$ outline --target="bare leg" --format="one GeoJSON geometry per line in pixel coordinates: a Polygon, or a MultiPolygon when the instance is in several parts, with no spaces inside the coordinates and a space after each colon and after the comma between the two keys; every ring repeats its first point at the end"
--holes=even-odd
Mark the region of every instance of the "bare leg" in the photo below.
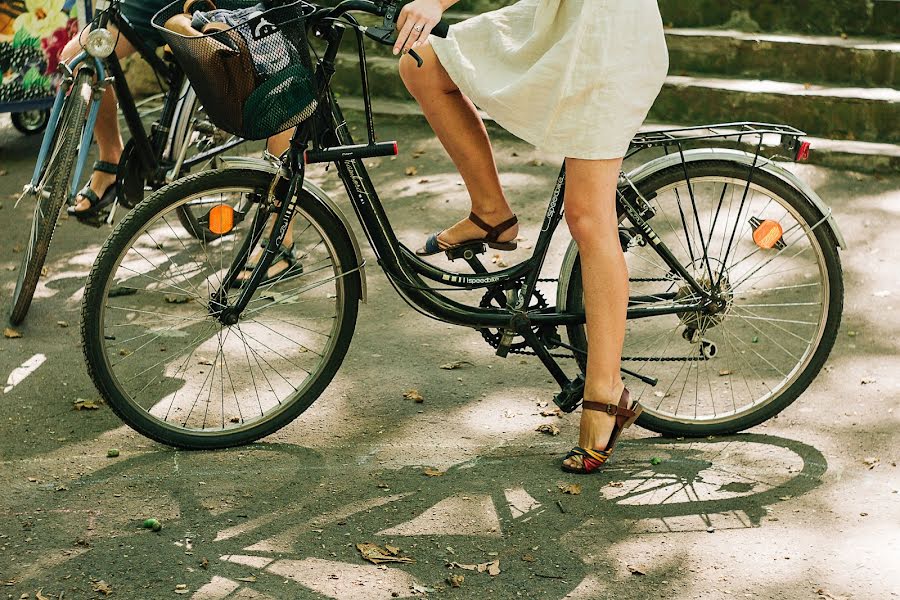
{"type": "MultiPolygon", "coordinates": [[[[511,217],[513,213],[502,189],[488,133],[474,105],[458,88],[449,77],[430,45],[426,44],[416,49],[425,62],[421,69],[410,56],[403,56],[400,62],[400,74],[409,91],[417,100],[430,124],[462,176],[470,195],[473,212],[491,225],[499,224],[511,217]]],[[[484,231],[465,218],[439,236],[444,243],[451,244],[483,237],[484,231]]],[[[513,226],[500,236],[499,241],[509,241],[517,237],[518,227],[513,226]]]]}
{"type": "MultiPolygon", "coordinates": [[[[119,129],[117,112],[118,108],[114,89],[110,85],[104,94],[100,104],[94,134],[98,147],[99,160],[117,164],[123,151],[123,143],[119,129]]],[[[94,172],[91,176],[90,187],[100,198],[106,190],[115,180],[115,175],[101,172],[94,172]]],[[[60,55],[61,61],[67,61],[73,58],[82,50],[78,38],[73,38],[64,48],[60,55]]],[[[117,56],[121,59],[134,53],[135,49],[124,36],[118,36],[116,51],[117,56]]],[[[82,211],[90,208],[90,201],[79,196],[80,200],[76,204],[75,211],[82,211]]],[[[109,26],[110,30],[115,32],[115,27],[109,26]]],[[[82,36],[86,35],[85,31],[82,36]]]]}
{"type": "MultiPolygon", "coordinates": [[[[584,399],[604,403],[618,403],[624,386],[620,373],[621,354],[624,341],[628,293],[628,273],[617,231],[618,227],[615,203],[615,192],[622,159],[606,160],[588,160],[566,159],[565,216],[572,235],[578,245],[581,263],[589,349],[584,399]]],[[[582,410],[579,446],[588,449],[605,449],[615,422],[615,418],[599,411],[582,410]]],[[[573,457],[564,463],[574,468],[581,467],[581,457],[573,457]]]]}

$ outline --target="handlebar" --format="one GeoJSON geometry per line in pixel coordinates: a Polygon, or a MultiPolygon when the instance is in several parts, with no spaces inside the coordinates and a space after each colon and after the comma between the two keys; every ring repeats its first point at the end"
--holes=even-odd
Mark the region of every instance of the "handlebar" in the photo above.
{"type": "MultiPolygon", "coordinates": [[[[384,21],[381,27],[370,27],[365,30],[366,35],[377,42],[387,45],[392,45],[396,40],[396,23],[400,13],[399,0],[344,0],[335,7],[326,11],[327,18],[339,18],[350,11],[358,11],[384,17],[384,21]]],[[[438,37],[446,37],[449,31],[449,23],[441,19],[430,32],[438,37]]]]}

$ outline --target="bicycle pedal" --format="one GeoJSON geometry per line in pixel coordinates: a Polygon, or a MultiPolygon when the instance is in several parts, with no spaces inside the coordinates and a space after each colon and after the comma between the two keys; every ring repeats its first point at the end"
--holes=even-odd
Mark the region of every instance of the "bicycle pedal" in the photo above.
{"type": "Polygon", "coordinates": [[[496,351],[496,356],[503,358],[507,358],[514,336],[515,338],[515,331],[510,329],[504,329],[496,351]]]}
{"type": "Polygon", "coordinates": [[[450,260],[454,261],[459,259],[470,260],[477,255],[484,254],[487,252],[487,247],[485,243],[481,242],[473,242],[464,244],[448,249],[445,253],[450,260]]]}
{"type": "Polygon", "coordinates": [[[583,375],[579,375],[562,389],[554,398],[554,402],[563,412],[570,413],[574,411],[579,405],[583,399],[585,382],[583,375]]]}

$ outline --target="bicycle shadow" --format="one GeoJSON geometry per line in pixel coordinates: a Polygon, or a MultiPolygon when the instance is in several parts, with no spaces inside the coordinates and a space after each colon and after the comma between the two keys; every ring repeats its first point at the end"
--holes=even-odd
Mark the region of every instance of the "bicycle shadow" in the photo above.
{"type": "MultiPolygon", "coordinates": [[[[764,527],[767,508],[807,493],[820,485],[828,464],[819,450],[801,442],[773,436],[750,434],[726,438],[695,440],[624,440],[609,468],[598,476],[580,477],[560,473],[556,448],[522,453],[509,448],[462,463],[441,472],[414,465],[382,471],[336,461],[306,448],[280,444],[260,444],[222,452],[152,451],[85,475],[70,486],[81,500],[56,499],[43,509],[43,531],[55,538],[55,547],[76,551],[32,570],[19,581],[54,578],[87,586],[84,573],[109,582],[120,594],[159,598],[171,592],[173,581],[186,584],[195,599],[242,597],[370,599],[414,596],[447,588],[446,577],[463,573],[466,584],[453,593],[462,597],[482,598],[490,596],[540,598],[595,597],[596,573],[619,569],[615,545],[636,534],[764,527]],[[395,547],[416,562],[375,566],[362,560],[355,544],[369,542],[395,547]],[[447,567],[452,563],[475,565],[500,560],[498,576],[447,567]],[[159,534],[140,528],[143,518],[158,517],[165,525],[159,534]],[[91,526],[86,532],[76,527],[85,521],[72,515],[86,515],[91,526]],[[581,486],[576,495],[562,492],[570,484],[581,486]],[[167,577],[150,575],[162,570],[167,577]]],[[[655,567],[658,576],[671,581],[688,576],[675,560],[655,567]]]]}

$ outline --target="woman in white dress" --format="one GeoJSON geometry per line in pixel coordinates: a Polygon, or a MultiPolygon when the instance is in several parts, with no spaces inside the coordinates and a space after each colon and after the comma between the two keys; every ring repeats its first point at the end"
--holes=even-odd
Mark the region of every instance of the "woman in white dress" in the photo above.
{"type": "Polygon", "coordinates": [[[578,473],[592,473],[606,462],[621,431],[631,423],[641,408],[631,401],[619,374],[628,299],[628,274],[617,231],[615,192],[624,154],[662,87],[668,68],[668,55],[657,0],[523,0],[452,26],[447,39],[429,38],[431,29],[457,0],[414,0],[401,11],[395,55],[413,48],[426,61],[419,69],[410,56],[402,56],[399,73],[460,172],[471,196],[471,215],[429,239],[418,254],[431,255],[471,240],[484,240],[496,249],[514,249],[518,224],[501,186],[488,134],[475,106],[487,112],[499,125],[531,144],[566,156],[565,218],[581,255],[589,351],[579,442],[562,464],[563,469],[578,473]]]}

